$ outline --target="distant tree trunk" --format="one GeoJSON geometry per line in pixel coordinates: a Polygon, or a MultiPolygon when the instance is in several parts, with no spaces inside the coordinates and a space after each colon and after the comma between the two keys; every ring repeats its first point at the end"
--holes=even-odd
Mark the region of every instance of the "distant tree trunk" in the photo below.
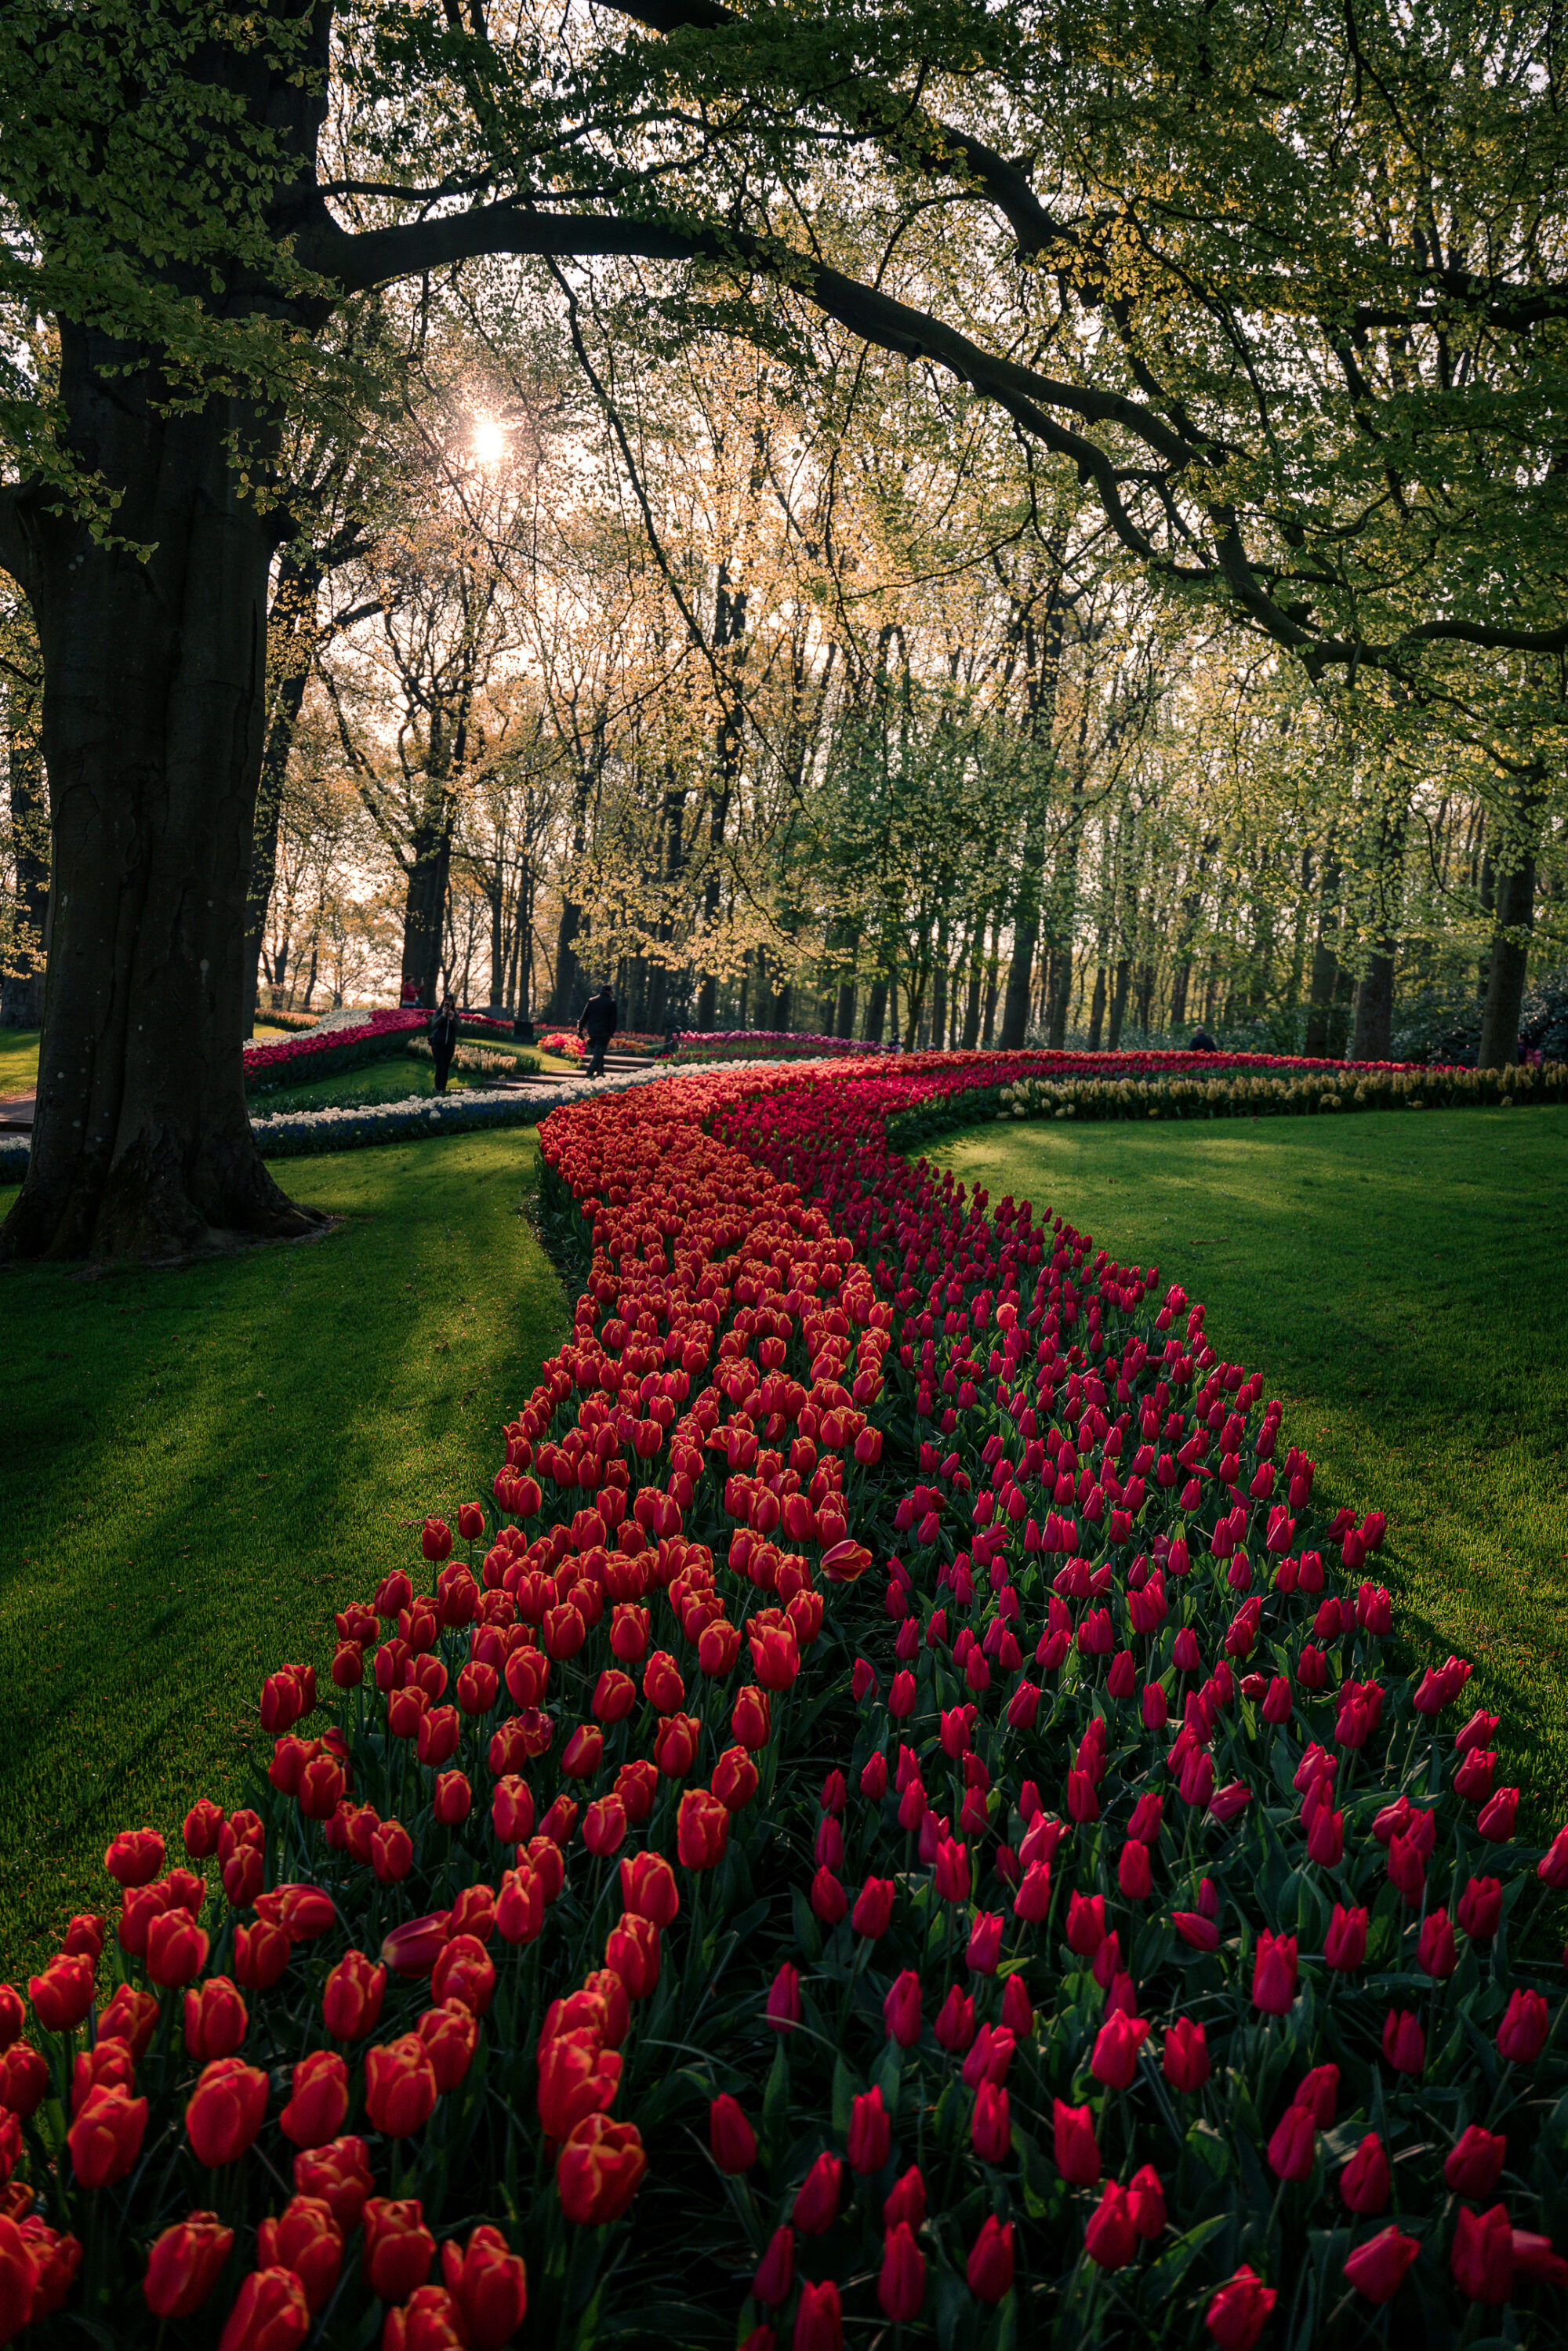
{"type": "Polygon", "coordinates": [[[252,841],[250,878],[246,914],[244,1033],[248,1036],[254,1024],[260,955],[275,882],[281,806],[288,762],[309,674],[320,573],[314,566],[301,566],[286,551],[279,562],[268,619],[268,711],[252,841]]]}
{"type": "Polygon", "coordinates": [[[1056,570],[1040,596],[1032,600],[1020,620],[1025,681],[1024,738],[1029,763],[1026,806],[1018,889],[1013,909],[1013,944],[1007,978],[1000,1040],[1003,1050],[1019,1050],[1024,1043],[1029,1019],[1033,971],[1039,947],[1051,795],[1054,768],[1052,744],[1065,609],[1061,598],[1061,574],[1056,570]]]}
{"type": "Polygon", "coordinates": [[[1131,957],[1124,956],[1117,962],[1111,1000],[1108,1048],[1112,1052],[1119,1050],[1133,969],[1131,957]]]}
{"type": "Polygon", "coordinates": [[[854,1037],[857,1003],[857,988],[853,977],[841,982],[837,991],[835,1021],[832,1033],[840,1039],[851,1040],[854,1037]]]}
{"type": "Polygon", "coordinates": [[[1340,927],[1339,887],[1341,870],[1336,846],[1331,836],[1322,872],[1308,1012],[1303,1050],[1310,1059],[1329,1057],[1336,982],[1339,969],[1335,949],[1340,927]]]}
{"type": "Polygon", "coordinates": [[[1088,1048],[1091,1054],[1099,1051],[1107,1000],[1107,975],[1103,959],[1097,962],[1090,1020],[1088,1048]]]}
{"type": "Polygon", "coordinates": [[[887,1004],[887,982],[884,977],[878,977],[873,983],[869,991],[863,1040],[870,1044],[882,1042],[887,1004]]]}
{"type": "Polygon", "coordinates": [[[1391,1053],[1397,936],[1402,901],[1403,862],[1406,812],[1403,808],[1380,827],[1378,863],[1373,887],[1373,932],[1371,954],[1356,991],[1354,1031],[1350,1050],[1351,1058],[1359,1061],[1387,1060],[1391,1053]]]}
{"type": "Polygon", "coordinates": [[[946,1046],[947,1021],[948,959],[949,940],[946,916],[945,913],[939,917],[936,933],[936,961],[932,982],[931,1043],[938,1050],[946,1046]]]}
{"type": "Polygon", "coordinates": [[[976,924],[969,947],[969,977],[966,1009],[962,1035],[962,1050],[972,1051],[977,1047],[980,1031],[983,977],[983,949],[984,918],[976,924]]]}
{"type": "Polygon", "coordinates": [[[997,913],[992,915],[990,929],[990,944],[986,964],[986,978],[981,1040],[984,1050],[992,1048],[1000,981],[999,945],[1000,937],[1000,914],[997,913]]]}
{"type": "Polygon", "coordinates": [[[50,872],[49,822],[43,761],[38,700],[36,689],[13,677],[5,690],[5,713],[14,862],[16,879],[17,935],[0,987],[0,1027],[28,1029],[43,1027],[50,872]]]}
{"type": "Polygon", "coordinates": [[[1537,870],[1540,773],[1519,797],[1515,839],[1506,842],[1495,864],[1495,926],[1490,946],[1479,1059],[1481,1069],[1500,1069],[1511,1066],[1517,1059],[1518,1036],[1528,969],[1530,939],[1533,925],[1537,870]]]}

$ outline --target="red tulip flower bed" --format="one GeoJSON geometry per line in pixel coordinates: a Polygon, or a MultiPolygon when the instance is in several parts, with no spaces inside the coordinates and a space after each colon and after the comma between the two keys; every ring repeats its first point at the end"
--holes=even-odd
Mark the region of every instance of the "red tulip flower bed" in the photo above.
{"type": "Polygon", "coordinates": [[[952,1062],[704,1075],[557,1112],[541,1130],[555,1215],[583,1270],[574,1334],[513,1425],[490,1503],[426,1525],[421,1564],[341,1611],[330,1677],[285,1665],[260,1694],[274,1760],[249,1809],[193,1808],[179,1855],[141,1828],[110,1846],[107,1917],[78,1919],[26,1998],[0,1991],[0,2329],[277,2351],[307,2340],[396,2350],[649,2340],[826,2349],[846,2341],[1190,2345],[1558,2342],[1566,2325],[1568,2090],[1560,1970],[1531,1959],[1568,1869],[1568,1834],[1528,1847],[1461,1660],[1398,1674],[1374,1564],[1383,1521],[1314,1508],[1313,1474],[1254,1376],[1215,1359],[1198,1307],[1062,1226],[892,1156],[882,1122],[953,1079],[952,1062]]]}

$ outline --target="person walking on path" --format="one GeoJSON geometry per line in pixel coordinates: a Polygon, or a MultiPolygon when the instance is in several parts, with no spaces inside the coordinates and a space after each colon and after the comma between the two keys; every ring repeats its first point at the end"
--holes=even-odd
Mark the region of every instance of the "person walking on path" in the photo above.
{"type": "Polygon", "coordinates": [[[577,1034],[590,1045],[590,1059],[587,1075],[594,1078],[603,1074],[605,1050],[618,1026],[618,1008],[612,993],[607,982],[590,999],[579,1021],[577,1034]]]}
{"type": "Polygon", "coordinates": [[[449,1069],[459,1039],[459,1021],[454,996],[449,992],[444,997],[439,1009],[431,1020],[429,1032],[434,1068],[434,1090],[437,1094],[444,1094],[449,1069]]]}

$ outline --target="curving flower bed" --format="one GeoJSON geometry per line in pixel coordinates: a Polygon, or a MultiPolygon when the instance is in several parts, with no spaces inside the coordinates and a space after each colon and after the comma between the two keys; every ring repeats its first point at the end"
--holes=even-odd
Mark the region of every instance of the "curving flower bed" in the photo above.
{"type": "Polygon", "coordinates": [[[128,1830],[108,1851],[113,1915],[75,1921],[28,1998],[0,1992],[1,2323],[98,2326],[116,2341],[418,2346],[671,2340],[824,2350],[892,2327],[938,2343],[1557,2342],[1564,2327],[1568,2074],[1549,1919],[1568,1874],[1568,1833],[1530,1846],[1462,1660],[1396,1672],[1376,1512],[1328,1516],[1260,1377],[1215,1358],[1200,1307],[1055,1220],[894,1156],[884,1123],[964,1085],[963,1071],[859,1061],[837,1071],[708,1072],[557,1111],[540,1131],[559,1244],[581,1268],[574,1334],[511,1426],[490,1500],[425,1527],[423,1564],[342,1610],[329,1677],[283,1665],[259,1697],[274,1760],[247,1810],[192,1809],[177,1867],[155,1830],[128,1830]]]}
{"type": "Polygon", "coordinates": [[[425,1029],[429,1018],[423,1012],[385,1009],[371,1012],[361,1021],[324,1030],[313,1029],[277,1042],[248,1043],[243,1049],[246,1090],[264,1085],[297,1083],[358,1067],[384,1055],[401,1050],[406,1039],[425,1029]]]}

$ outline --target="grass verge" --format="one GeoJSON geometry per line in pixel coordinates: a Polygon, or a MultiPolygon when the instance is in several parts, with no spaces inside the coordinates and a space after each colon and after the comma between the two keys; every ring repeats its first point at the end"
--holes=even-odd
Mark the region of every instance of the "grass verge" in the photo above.
{"type": "Polygon", "coordinates": [[[33,1092],[37,1085],[40,1031],[0,1029],[0,1097],[33,1092]]]}
{"type": "Polygon", "coordinates": [[[967,1181],[1051,1207],[1123,1261],[1151,1262],[1208,1306],[1207,1336],[1220,1356],[1258,1368],[1286,1406],[1283,1434],[1318,1461],[1318,1493],[1388,1514],[1390,1532],[1375,1569],[1396,1598],[1397,1631],[1416,1654],[1471,1657],[1477,1700],[1503,1717],[1499,1744],[1543,1823],[1558,1823],[1568,1794],[1568,1288],[1562,1272],[1568,1251],[1568,1110],[1368,1113],[1351,1119],[1090,1125],[997,1123],[934,1149],[967,1181]]]}
{"type": "Polygon", "coordinates": [[[347,1221],[326,1239],[168,1272],[123,1272],[91,1281],[45,1268],[0,1274],[0,1298],[12,1329],[36,1334],[25,1371],[13,1371],[0,1498],[8,1539],[0,1580],[0,1635],[12,1660],[10,1695],[0,1722],[0,1974],[36,1962],[72,1910],[105,1904],[101,1852],[114,1829],[148,1821],[172,1831],[197,1792],[233,1802],[243,1785],[261,1677],[286,1657],[330,1657],[331,1611],[417,1554],[422,1520],[486,1491],[502,1450],[499,1428],[567,1332],[570,1312],[531,1224],[539,1163],[532,1133],[507,1133],[303,1160],[286,1171],[290,1193],[347,1221]]]}

